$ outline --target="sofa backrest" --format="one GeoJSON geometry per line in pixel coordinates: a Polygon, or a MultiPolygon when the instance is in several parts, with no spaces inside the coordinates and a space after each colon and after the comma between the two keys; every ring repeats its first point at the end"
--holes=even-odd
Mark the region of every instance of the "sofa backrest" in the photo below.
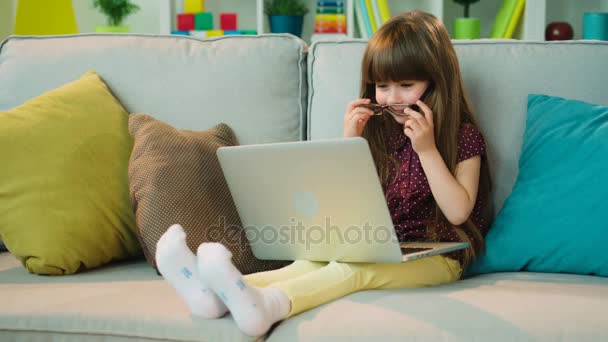
{"type": "Polygon", "coordinates": [[[234,130],[241,144],[302,140],[305,136],[306,98],[306,43],[290,35],[229,36],[203,41],[181,36],[113,35],[85,35],[42,37],[12,37],[4,41],[0,49],[0,110],[9,109],[44,92],[76,79],[89,70],[94,70],[101,76],[128,111],[146,113],[182,129],[202,130],[221,122],[225,122],[234,130]]]}
{"type": "MultiPolygon", "coordinates": [[[[203,41],[181,36],[117,35],[83,34],[74,36],[26,37],[11,37],[0,44],[0,110],[6,110],[40,94],[77,78],[89,70],[97,71],[129,112],[147,113],[182,129],[202,130],[224,121],[233,128],[241,144],[328,138],[341,136],[344,107],[349,101],[358,97],[361,59],[366,42],[362,40],[314,43],[309,50],[304,42],[290,35],[230,36],[203,41]]],[[[608,42],[577,41],[565,42],[529,42],[513,40],[476,40],[472,41],[456,41],[455,45],[467,89],[488,144],[490,165],[494,182],[494,208],[497,213],[510,192],[517,176],[519,154],[525,125],[526,97],[528,93],[539,93],[577,99],[608,106],[608,42]]]]}
{"type": "MultiPolygon", "coordinates": [[[[494,185],[493,202],[496,214],[513,188],[518,171],[518,162],[526,118],[527,94],[536,93],[581,100],[608,106],[608,42],[575,41],[571,42],[531,42],[512,40],[476,40],[472,41],[456,41],[455,46],[467,90],[488,145],[489,159],[494,185]]],[[[348,102],[359,96],[360,65],[366,42],[361,40],[339,42],[321,42],[313,44],[309,50],[308,65],[309,98],[308,103],[308,138],[315,139],[341,137],[344,111],[348,102]]]]}

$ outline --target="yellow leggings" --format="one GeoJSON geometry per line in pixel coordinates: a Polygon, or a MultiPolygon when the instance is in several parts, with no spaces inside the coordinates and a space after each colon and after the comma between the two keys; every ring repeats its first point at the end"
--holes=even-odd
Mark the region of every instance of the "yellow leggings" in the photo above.
{"type": "Polygon", "coordinates": [[[247,275],[244,277],[248,284],[259,287],[274,287],[283,291],[291,301],[290,317],[294,315],[355,292],[364,290],[375,289],[415,288],[449,283],[458,280],[462,272],[459,261],[438,255],[398,264],[319,262],[299,260],[281,269],[247,275]]]}

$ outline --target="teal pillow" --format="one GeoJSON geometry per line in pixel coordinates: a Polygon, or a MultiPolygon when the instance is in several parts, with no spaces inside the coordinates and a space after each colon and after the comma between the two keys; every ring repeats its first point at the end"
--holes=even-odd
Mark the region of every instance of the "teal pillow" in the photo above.
{"type": "Polygon", "coordinates": [[[519,165],[519,173],[514,187],[486,237],[486,254],[473,264],[468,273],[473,274],[507,271],[559,272],[608,276],[608,253],[604,250],[608,245],[608,107],[551,96],[529,94],[527,119],[519,165]]]}

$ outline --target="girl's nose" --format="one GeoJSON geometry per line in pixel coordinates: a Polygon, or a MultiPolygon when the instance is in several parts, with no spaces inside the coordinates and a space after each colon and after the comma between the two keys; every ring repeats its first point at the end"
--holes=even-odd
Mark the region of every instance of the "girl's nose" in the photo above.
{"type": "Polygon", "coordinates": [[[388,104],[402,103],[400,101],[400,100],[398,92],[395,90],[391,90],[387,98],[388,104]]]}

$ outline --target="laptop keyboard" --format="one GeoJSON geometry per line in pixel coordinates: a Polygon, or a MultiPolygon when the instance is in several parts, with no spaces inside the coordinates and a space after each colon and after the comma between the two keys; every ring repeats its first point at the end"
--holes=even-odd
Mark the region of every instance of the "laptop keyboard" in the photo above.
{"type": "Polygon", "coordinates": [[[405,247],[401,247],[401,250],[402,254],[410,254],[425,251],[431,250],[434,248],[415,248],[405,247]]]}

